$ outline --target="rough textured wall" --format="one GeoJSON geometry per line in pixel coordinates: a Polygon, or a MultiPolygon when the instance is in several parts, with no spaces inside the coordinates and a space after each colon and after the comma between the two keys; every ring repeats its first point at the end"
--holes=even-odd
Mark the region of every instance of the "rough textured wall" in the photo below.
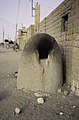
{"type": "Polygon", "coordinates": [[[75,0],[75,2],[73,1],[71,14],[69,20],[70,18],[70,22],[69,26],[70,26],[68,38],[69,36],[70,38],[71,44],[67,43],[67,46],[70,48],[72,48],[72,50],[71,54],[65,55],[67,56],[66,60],[71,59],[71,67],[69,63],[67,64],[68,72],[69,70],[71,74],[69,74],[69,71],[67,75],[68,75],[68,79],[69,79],[72,85],[78,88],[79,88],[79,0],[75,0]],[[72,34],[72,37],[70,37],[70,33],[72,34]]]}
{"type": "Polygon", "coordinates": [[[34,35],[34,25],[30,25],[27,29],[27,41],[26,41],[27,43],[28,39],[34,35]]]}
{"type": "Polygon", "coordinates": [[[26,42],[26,35],[27,31],[25,27],[21,27],[23,28],[18,30],[17,42],[19,46],[19,47],[22,51],[24,47],[26,42]]]}
{"type": "Polygon", "coordinates": [[[20,89],[24,89],[33,91],[37,91],[41,90],[41,91],[49,93],[53,93],[57,92],[58,88],[60,88],[62,85],[63,80],[62,79],[62,59],[59,47],[57,43],[54,38],[47,34],[44,34],[40,33],[42,34],[37,34],[35,35],[31,38],[29,40],[26,44],[23,51],[19,67],[19,70],[17,82],[17,88],[20,89]]]}
{"type": "Polygon", "coordinates": [[[38,25],[36,24],[40,23],[40,4],[38,4],[38,1],[35,7],[35,24],[38,25]]]}
{"type": "Polygon", "coordinates": [[[21,36],[21,38],[19,40],[19,47],[22,51],[24,47],[26,42],[26,36],[21,36]]]}
{"type": "Polygon", "coordinates": [[[38,32],[43,33],[47,33],[55,38],[55,39],[58,43],[60,47],[63,57],[64,75],[64,80],[66,80],[69,84],[78,88],[79,86],[79,55],[78,56],[79,48],[79,0],[64,0],[64,2],[63,2],[53,11],[46,17],[44,19],[40,24],[36,26],[37,25],[35,25],[33,30],[30,30],[30,28],[27,32],[27,39],[31,37],[32,35],[38,32]],[[32,32],[33,34],[31,34],[32,32]]]}
{"type": "Polygon", "coordinates": [[[42,32],[47,33],[51,35],[55,38],[59,45],[61,49],[63,55],[64,65],[64,80],[66,76],[66,81],[70,84],[74,86],[75,84],[75,87],[78,87],[79,81],[79,53],[78,55],[79,51],[79,0],[64,0],[64,2],[60,5],[44,19],[40,24],[40,28],[39,32],[42,32]]]}

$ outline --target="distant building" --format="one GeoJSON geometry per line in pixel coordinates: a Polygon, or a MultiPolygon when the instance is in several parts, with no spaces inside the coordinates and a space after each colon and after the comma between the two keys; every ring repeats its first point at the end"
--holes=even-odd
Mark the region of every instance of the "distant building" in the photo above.
{"type": "Polygon", "coordinates": [[[30,25],[27,29],[27,40],[26,41],[32,36],[34,35],[34,25],[30,25]]]}
{"type": "Polygon", "coordinates": [[[40,4],[38,4],[38,1],[35,7],[35,25],[36,25],[40,23],[40,4]]]}
{"type": "Polygon", "coordinates": [[[25,27],[21,27],[23,28],[18,30],[17,42],[19,46],[20,49],[23,49],[26,42],[27,29],[25,27]]]}
{"type": "Polygon", "coordinates": [[[40,19],[40,4],[38,4],[38,1],[35,7],[35,24],[34,29],[34,33],[39,33],[39,29],[40,19]]]}
{"type": "Polygon", "coordinates": [[[37,3],[35,7],[35,25],[30,25],[27,29],[24,27],[22,27],[22,28],[18,30],[17,41],[18,44],[20,49],[22,50],[23,49],[25,44],[29,38],[33,36],[35,34],[39,32],[40,16],[40,5],[37,3]]]}

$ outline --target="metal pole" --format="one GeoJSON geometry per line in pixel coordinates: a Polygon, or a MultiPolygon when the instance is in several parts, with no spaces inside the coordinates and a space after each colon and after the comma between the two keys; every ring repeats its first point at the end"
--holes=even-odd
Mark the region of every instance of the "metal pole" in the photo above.
{"type": "Polygon", "coordinates": [[[3,28],[3,44],[4,42],[4,26],[3,28]]]}
{"type": "Polygon", "coordinates": [[[32,18],[33,16],[33,0],[31,1],[32,3],[32,18]]]}
{"type": "Polygon", "coordinates": [[[16,25],[15,35],[15,39],[14,48],[16,51],[16,47],[17,39],[17,23],[16,25]]]}
{"type": "Polygon", "coordinates": [[[3,48],[4,46],[4,33],[5,35],[4,31],[4,27],[2,28],[3,30],[3,48]]]}

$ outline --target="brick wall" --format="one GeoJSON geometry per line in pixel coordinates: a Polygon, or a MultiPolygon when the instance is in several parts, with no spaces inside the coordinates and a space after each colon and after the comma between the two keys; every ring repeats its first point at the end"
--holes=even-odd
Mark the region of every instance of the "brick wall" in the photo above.
{"type": "Polygon", "coordinates": [[[66,69],[64,71],[64,77],[66,73],[66,81],[70,84],[76,87],[78,87],[79,85],[79,53],[78,55],[79,49],[79,0],[64,0],[64,2],[62,3],[53,11],[42,21],[41,22],[39,26],[39,32],[47,33],[51,35],[55,38],[59,45],[61,49],[61,51],[63,55],[64,65],[66,69]]]}
{"type": "Polygon", "coordinates": [[[42,21],[37,25],[33,25],[35,26],[31,25],[28,29],[27,27],[27,31],[26,40],[32,36],[34,34],[39,33],[37,32],[47,33],[55,38],[59,45],[62,53],[63,58],[64,74],[64,80],[66,80],[69,84],[78,88],[79,86],[79,53],[78,55],[79,49],[79,0],[64,0],[64,2],[63,2],[53,11],[46,17],[45,17],[43,21],[42,21]]]}
{"type": "MultiPolygon", "coordinates": [[[[27,29],[27,40],[34,35],[34,25],[30,25],[27,29]]],[[[27,42],[27,41],[26,40],[26,42],[27,42]]]]}
{"type": "Polygon", "coordinates": [[[22,51],[26,42],[26,35],[27,31],[25,27],[22,27],[22,28],[18,30],[17,42],[19,46],[19,47],[22,51]]]}

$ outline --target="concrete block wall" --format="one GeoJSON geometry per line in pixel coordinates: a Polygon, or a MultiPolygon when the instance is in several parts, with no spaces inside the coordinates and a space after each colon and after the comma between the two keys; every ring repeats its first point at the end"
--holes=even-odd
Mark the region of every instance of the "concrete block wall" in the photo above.
{"type": "Polygon", "coordinates": [[[72,27],[73,25],[72,31],[73,29],[72,34],[72,39],[73,37],[72,42],[72,47],[71,45],[72,49],[72,65],[71,74],[70,78],[71,84],[77,88],[79,88],[79,1],[77,0],[74,2],[73,2],[72,6],[72,10],[71,14],[70,18],[71,17],[73,21],[72,22],[72,27]]]}
{"type": "MultiPolygon", "coordinates": [[[[34,25],[30,25],[27,29],[27,40],[34,35],[34,25]]],[[[27,41],[26,40],[26,42],[27,42],[27,41]]]]}
{"type": "Polygon", "coordinates": [[[19,42],[19,47],[22,51],[24,47],[26,42],[26,35],[24,35],[20,37],[19,42]]]}
{"type": "Polygon", "coordinates": [[[53,36],[56,40],[60,46],[62,54],[63,54],[63,58],[65,61],[65,66],[66,70],[64,71],[66,75],[66,80],[69,84],[78,88],[79,86],[79,53],[78,55],[79,51],[79,0],[64,0],[64,2],[63,2],[53,11],[42,21],[41,22],[39,27],[39,32],[46,33],[47,33],[53,36]],[[62,31],[63,25],[64,27],[65,22],[67,22],[67,30],[62,31]],[[64,24],[63,22],[64,19],[64,24]]]}
{"type": "Polygon", "coordinates": [[[46,33],[46,25],[45,27],[46,23],[45,25],[46,19],[45,17],[43,21],[42,20],[39,26],[39,32],[42,33],[46,33]]]}
{"type": "Polygon", "coordinates": [[[24,47],[26,42],[26,39],[27,35],[26,37],[27,29],[24,27],[22,27],[22,28],[18,30],[17,41],[18,44],[20,49],[23,50],[24,47]]]}
{"type": "Polygon", "coordinates": [[[64,80],[66,80],[71,86],[75,86],[77,89],[79,86],[79,54],[78,56],[79,50],[79,0],[64,0],[64,2],[63,2],[53,11],[46,17],[45,16],[44,20],[39,23],[39,25],[33,25],[35,26],[31,25],[28,29],[27,27],[27,31],[26,40],[27,40],[34,34],[39,33],[37,32],[42,33],[47,33],[55,38],[55,39],[58,43],[61,49],[62,54],[63,58],[64,68],[64,80]]]}

